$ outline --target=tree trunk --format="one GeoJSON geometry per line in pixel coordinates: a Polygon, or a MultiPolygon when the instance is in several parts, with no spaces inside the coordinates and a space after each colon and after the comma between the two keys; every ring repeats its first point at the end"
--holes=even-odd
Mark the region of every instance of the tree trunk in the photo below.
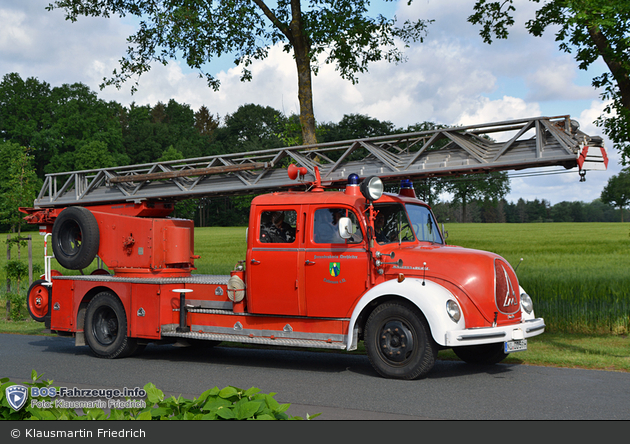
{"type": "Polygon", "coordinates": [[[598,26],[592,26],[588,28],[588,32],[596,47],[598,52],[602,57],[617,83],[619,90],[621,101],[624,107],[625,108],[630,111],[630,78],[628,70],[622,63],[611,56],[614,52],[606,36],[603,34],[598,26]]]}
{"type": "Polygon", "coordinates": [[[292,20],[290,26],[298,79],[298,95],[300,107],[300,120],[303,142],[303,144],[308,145],[317,143],[315,131],[315,122],[313,106],[312,81],[312,76],[309,53],[310,49],[308,39],[303,30],[300,0],[291,0],[292,12],[292,20]]]}
{"type": "Polygon", "coordinates": [[[300,120],[303,142],[306,145],[316,144],[317,142],[315,131],[315,122],[313,106],[312,89],[311,72],[310,61],[307,54],[298,54],[297,48],[295,52],[298,77],[298,95],[300,106],[300,120]]]}
{"type": "Polygon", "coordinates": [[[280,21],[269,8],[263,0],[252,0],[261,10],[274,26],[280,30],[287,38],[293,48],[298,77],[298,95],[300,107],[300,120],[303,143],[308,145],[317,143],[315,131],[315,121],[313,107],[313,98],[312,89],[310,55],[310,44],[308,38],[304,32],[301,10],[301,5],[300,0],[291,0],[291,9],[292,17],[289,25],[280,21]]]}

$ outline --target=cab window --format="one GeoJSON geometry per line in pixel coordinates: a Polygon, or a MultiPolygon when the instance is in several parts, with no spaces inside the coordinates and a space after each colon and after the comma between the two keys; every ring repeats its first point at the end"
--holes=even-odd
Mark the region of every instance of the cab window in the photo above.
{"type": "Polygon", "coordinates": [[[296,239],[297,212],[293,210],[279,210],[277,211],[263,211],[261,214],[259,241],[265,243],[294,243],[296,239]]]}
{"type": "Polygon", "coordinates": [[[345,208],[335,207],[317,209],[314,214],[313,233],[313,239],[315,243],[362,243],[363,237],[356,214],[352,211],[345,208]],[[339,234],[338,220],[342,217],[347,217],[351,219],[353,228],[352,236],[348,239],[343,239],[339,234]]]}

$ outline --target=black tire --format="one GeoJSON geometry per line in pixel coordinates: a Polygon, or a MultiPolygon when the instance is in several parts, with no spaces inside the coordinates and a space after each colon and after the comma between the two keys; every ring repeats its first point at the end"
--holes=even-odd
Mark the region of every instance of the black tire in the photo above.
{"type": "Polygon", "coordinates": [[[379,306],[371,313],[366,324],[364,339],[368,356],[372,365],[379,375],[388,378],[411,380],[425,377],[433,368],[437,354],[437,346],[430,335],[430,330],[424,318],[414,310],[407,306],[399,303],[386,303],[379,306]]]}
{"type": "Polygon", "coordinates": [[[130,356],[145,347],[139,346],[136,339],[127,337],[127,319],[123,305],[115,295],[109,292],[100,292],[89,303],[85,314],[84,333],[86,342],[94,354],[98,357],[111,359],[130,356]]]}
{"type": "Polygon", "coordinates": [[[30,315],[36,322],[44,322],[46,318],[50,314],[51,298],[51,287],[42,285],[48,281],[40,279],[33,282],[29,288],[27,294],[27,299],[26,304],[30,315]]]}
{"type": "Polygon", "coordinates": [[[496,343],[470,346],[458,347],[453,348],[454,353],[462,360],[467,363],[471,364],[490,365],[498,363],[504,360],[508,356],[504,351],[504,346],[502,342],[499,343],[496,343]]]}
{"type": "Polygon", "coordinates": [[[87,209],[83,207],[68,207],[61,212],[54,222],[52,233],[52,247],[55,258],[63,267],[73,270],[79,270],[88,267],[92,262],[98,253],[100,238],[98,224],[94,215],[87,209]]]}

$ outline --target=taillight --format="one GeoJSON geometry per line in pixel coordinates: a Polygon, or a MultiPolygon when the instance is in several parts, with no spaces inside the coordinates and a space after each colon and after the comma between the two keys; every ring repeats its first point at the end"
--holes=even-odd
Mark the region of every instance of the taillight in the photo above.
{"type": "Polygon", "coordinates": [[[500,260],[495,260],[495,301],[497,309],[502,313],[507,314],[513,314],[520,311],[518,285],[516,279],[516,277],[509,266],[500,260]]]}

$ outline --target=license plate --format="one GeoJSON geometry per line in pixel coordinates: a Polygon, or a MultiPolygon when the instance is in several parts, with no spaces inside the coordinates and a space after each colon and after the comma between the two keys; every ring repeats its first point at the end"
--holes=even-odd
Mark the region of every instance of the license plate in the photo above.
{"type": "Polygon", "coordinates": [[[527,339],[524,339],[520,340],[516,340],[504,342],[504,351],[505,353],[509,353],[527,350],[527,339]]]}

